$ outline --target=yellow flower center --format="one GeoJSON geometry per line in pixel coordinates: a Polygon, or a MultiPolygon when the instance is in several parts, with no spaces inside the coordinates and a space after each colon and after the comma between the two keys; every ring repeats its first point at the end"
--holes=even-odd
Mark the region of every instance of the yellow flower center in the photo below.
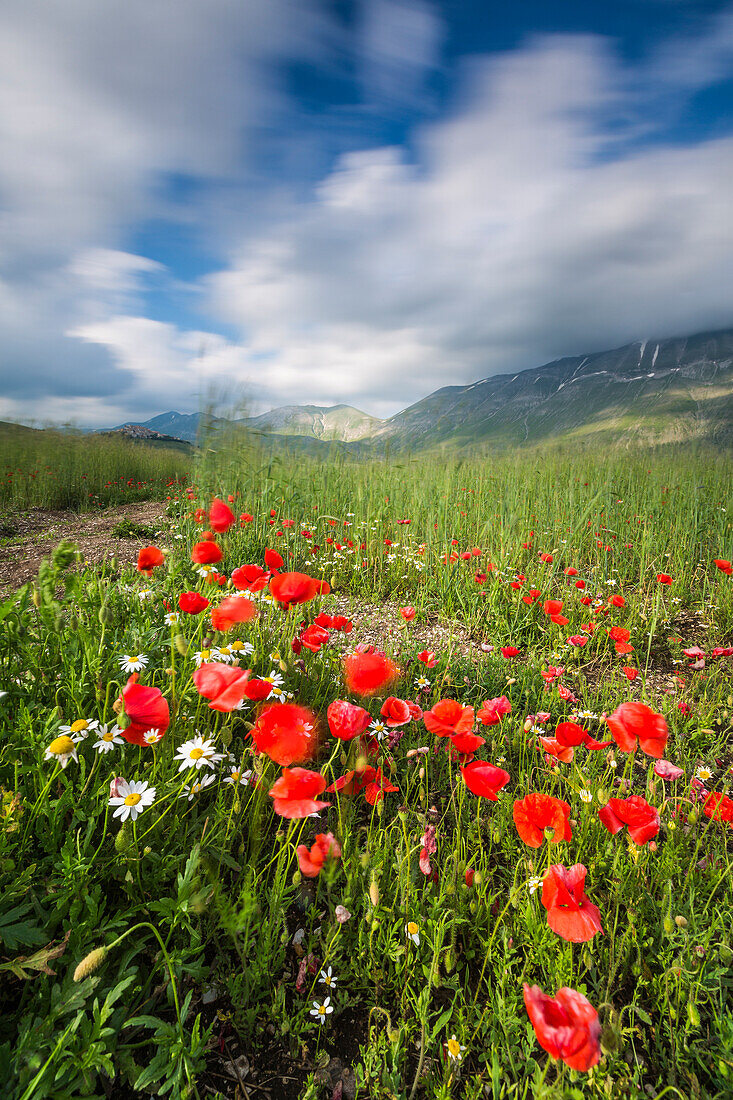
{"type": "Polygon", "coordinates": [[[127,795],[125,799],[125,805],[130,806],[134,806],[138,804],[141,800],[141,793],[134,792],[127,795]]]}
{"type": "Polygon", "coordinates": [[[326,1014],[326,1006],[324,1005],[320,1005],[318,1009],[318,1011],[321,1016],[325,1016],[326,1014]]]}
{"type": "Polygon", "coordinates": [[[208,649],[201,650],[201,659],[204,661],[208,661],[212,652],[208,649]]]}
{"type": "Polygon", "coordinates": [[[108,742],[113,741],[114,737],[114,733],[110,730],[102,734],[101,740],[108,742]]]}
{"type": "Polygon", "coordinates": [[[460,1043],[454,1038],[452,1038],[447,1041],[446,1045],[449,1052],[454,1058],[458,1057],[460,1053],[460,1043]]]}
{"type": "Polygon", "coordinates": [[[410,921],[407,925],[408,934],[412,936],[418,933],[419,929],[417,923],[410,921]]]}
{"type": "Polygon", "coordinates": [[[238,640],[230,644],[229,648],[232,650],[238,651],[243,648],[243,643],[238,640]]]}
{"type": "Polygon", "coordinates": [[[241,772],[237,771],[232,771],[231,776],[234,781],[239,780],[241,776],[241,772]]]}
{"type": "Polygon", "coordinates": [[[204,749],[197,747],[192,749],[190,753],[190,759],[197,760],[204,756],[204,749]]]}
{"type": "Polygon", "coordinates": [[[70,727],[72,732],[76,733],[84,730],[88,728],[88,721],[85,719],[79,719],[74,722],[70,727]]]}
{"type": "Polygon", "coordinates": [[[75,748],[73,740],[68,735],[64,734],[53,740],[49,746],[48,751],[56,755],[64,755],[73,752],[75,748]]]}

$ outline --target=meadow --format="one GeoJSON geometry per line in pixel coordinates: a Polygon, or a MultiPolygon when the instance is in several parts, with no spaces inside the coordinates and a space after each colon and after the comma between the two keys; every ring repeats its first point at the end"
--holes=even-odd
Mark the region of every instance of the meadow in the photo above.
{"type": "Polygon", "coordinates": [[[33,508],[88,510],[154,498],[165,498],[186,478],[191,466],[191,455],[167,448],[140,444],[120,436],[83,434],[75,431],[38,430],[0,421],[0,510],[12,512],[33,508]]]}
{"type": "Polygon", "coordinates": [[[350,1099],[730,1097],[733,1093],[733,931],[731,753],[733,601],[730,461],[713,450],[600,451],[569,448],[470,459],[424,456],[387,463],[268,459],[233,442],[204,450],[186,488],[171,493],[167,525],[131,569],[84,568],[68,543],[58,547],[35,581],[0,606],[0,823],[0,1081],[11,1100],[139,1096],[350,1099]]]}

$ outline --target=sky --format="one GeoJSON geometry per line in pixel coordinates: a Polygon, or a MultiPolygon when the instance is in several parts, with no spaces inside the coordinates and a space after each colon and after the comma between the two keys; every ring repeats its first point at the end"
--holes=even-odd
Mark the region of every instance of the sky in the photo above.
{"type": "Polygon", "coordinates": [[[469,0],[58,0],[5,0],[0,7],[0,419],[97,427],[142,420],[165,411],[194,412],[208,403],[255,412],[286,404],[348,404],[385,418],[437,389],[641,340],[733,326],[733,3],[696,0],[616,0],[612,3],[469,0]]]}

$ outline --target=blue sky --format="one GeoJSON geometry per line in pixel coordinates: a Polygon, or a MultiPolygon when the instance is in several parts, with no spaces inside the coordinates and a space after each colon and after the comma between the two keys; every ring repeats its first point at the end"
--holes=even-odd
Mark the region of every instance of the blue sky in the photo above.
{"type": "Polygon", "coordinates": [[[412,0],[131,0],[122,5],[105,0],[9,0],[0,11],[0,415],[29,422],[66,421],[92,426],[143,419],[169,409],[194,411],[213,394],[256,411],[282,404],[345,402],[386,417],[437,388],[630,341],[733,325],[733,4],[676,0],[615,0],[613,4],[412,0]]]}

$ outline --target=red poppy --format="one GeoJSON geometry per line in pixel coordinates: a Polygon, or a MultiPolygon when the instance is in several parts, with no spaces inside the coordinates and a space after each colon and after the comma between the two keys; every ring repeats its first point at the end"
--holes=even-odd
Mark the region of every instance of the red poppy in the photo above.
{"type": "Polygon", "coordinates": [[[414,620],[416,613],[416,609],[411,606],[400,608],[400,613],[405,622],[409,622],[414,620]]]}
{"type": "Polygon", "coordinates": [[[240,525],[244,525],[244,524],[253,522],[254,517],[248,513],[242,513],[240,516],[240,525]]]}
{"type": "Polygon", "coordinates": [[[142,746],[147,744],[143,735],[152,729],[157,731],[160,736],[164,735],[170,723],[170,716],[168,703],[158,688],[138,684],[138,672],[129,677],[126,685],[122,690],[120,698],[124,704],[124,712],[130,722],[120,735],[128,742],[142,746]]]}
{"type": "Polygon", "coordinates": [[[506,659],[510,659],[519,655],[521,650],[513,646],[507,646],[500,649],[502,656],[506,659]]]}
{"type": "Polygon", "coordinates": [[[265,563],[267,570],[273,573],[282,568],[284,564],[284,560],[280,554],[276,551],[269,548],[265,550],[264,557],[265,563]]]}
{"type": "Polygon", "coordinates": [[[733,826],[733,800],[722,793],[716,792],[711,792],[706,796],[704,807],[704,813],[710,818],[717,820],[724,821],[733,826]]]}
{"type": "Polygon", "coordinates": [[[325,582],[298,572],[276,574],[269,582],[269,588],[273,597],[283,610],[287,610],[293,606],[308,602],[320,594],[329,594],[330,586],[325,582]]]}
{"type": "Polygon", "coordinates": [[[380,714],[384,721],[386,726],[390,728],[396,728],[406,724],[412,720],[412,712],[407,702],[393,696],[389,696],[384,702],[380,710],[380,714]]]}
{"type": "Polygon", "coordinates": [[[630,630],[617,626],[615,626],[607,630],[608,635],[613,641],[620,642],[628,642],[630,638],[630,630]]]}
{"type": "Polygon", "coordinates": [[[425,650],[417,654],[417,659],[421,661],[427,668],[433,668],[436,663],[436,656],[434,652],[425,650]]]}
{"type": "Polygon", "coordinates": [[[499,724],[503,716],[511,714],[512,709],[511,704],[507,697],[503,695],[485,701],[477,713],[477,717],[481,724],[489,726],[499,724]]]}
{"type": "Polygon", "coordinates": [[[387,777],[383,775],[381,768],[377,768],[373,775],[364,785],[364,795],[366,800],[371,806],[383,799],[385,793],[390,793],[397,792],[399,788],[393,785],[387,777]]]}
{"type": "Polygon", "coordinates": [[[568,638],[569,643],[576,647],[584,647],[588,641],[588,637],[584,635],[573,635],[568,638]]]}
{"type": "Polygon", "coordinates": [[[660,821],[659,812],[642,797],[634,795],[624,799],[611,798],[606,806],[599,810],[598,815],[605,828],[614,835],[627,826],[630,839],[638,846],[642,846],[659,834],[660,821]]]}
{"type": "Polygon", "coordinates": [[[306,708],[293,703],[273,703],[263,708],[251,733],[256,751],[265,754],[278,764],[287,766],[293,763],[301,763],[313,756],[317,738],[316,728],[317,722],[316,714],[306,708]]]}
{"type": "Polygon", "coordinates": [[[224,533],[236,522],[236,518],[233,512],[225,502],[219,498],[214,498],[209,511],[209,524],[213,531],[217,533],[224,533]]]}
{"type": "Polygon", "coordinates": [[[207,662],[193,673],[193,681],[200,695],[210,700],[209,708],[223,712],[230,712],[239,707],[245,696],[251,670],[228,665],[218,662],[207,662]]]}
{"type": "Polygon", "coordinates": [[[574,748],[563,745],[556,739],[542,736],[537,738],[546,754],[559,760],[563,763],[571,763],[574,757],[574,748]]]}
{"type": "Polygon", "coordinates": [[[721,559],[714,559],[714,564],[724,573],[729,576],[733,573],[733,566],[729,560],[721,559]]]}
{"type": "Polygon", "coordinates": [[[595,741],[585,730],[576,723],[568,721],[558,724],[555,731],[555,739],[562,745],[569,747],[575,747],[582,744],[587,746],[590,750],[597,750],[609,747],[613,741],[599,742],[595,741]]]}
{"type": "Polygon", "coordinates": [[[195,591],[190,591],[181,594],[178,601],[179,607],[182,612],[192,615],[198,614],[205,610],[209,605],[210,601],[199,593],[195,591]]]}
{"type": "Polygon", "coordinates": [[[345,680],[348,690],[354,694],[365,696],[374,695],[394,682],[399,674],[399,669],[385,654],[369,646],[346,656],[343,663],[345,680]]]}
{"type": "Polygon", "coordinates": [[[615,594],[610,597],[608,601],[609,605],[617,607],[621,607],[625,606],[625,601],[624,597],[619,594],[615,594]]]}
{"type": "Polygon", "coordinates": [[[244,691],[244,696],[251,701],[258,702],[262,701],[268,698],[272,691],[272,681],[255,678],[249,680],[246,685],[244,691]]]}
{"type": "Polygon", "coordinates": [[[231,575],[231,580],[234,586],[240,590],[248,589],[253,590],[253,586],[263,578],[265,578],[263,586],[270,580],[269,576],[263,568],[257,564],[247,564],[234,569],[231,575]]]}
{"type": "Polygon", "coordinates": [[[621,670],[626,677],[629,681],[633,681],[639,676],[639,672],[636,668],[629,666],[624,666],[621,670]]]}
{"type": "Polygon", "coordinates": [[[327,859],[337,860],[341,855],[341,848],[332,833],[323,834],[317,834],[310,850],[304,844],[298,845],[296,850],[301,873],[307,877],[314,878],[320,873],[327,859]]]}
{"type": "Polygon", "coordinates": [[[192,549],[191,556],[192,561],[196,564],[215,564],[222,560],[223,553],[220,547],[214,541],[205,540],[194,545],[192,549]]]}
{"type": "Polygon", "coordinates": [[[578,572],[577,568],[573,567],[566,567],[563,571],[564,575],[570,577],[577,576],[578,572]]]}
{"type": "Polygon", "coordinates": [[[539,557],[541,561],[548,564],[553,562],[553,555],[548,553],[540,553],[539,557]]]}
{"type": "Polygon", "coordinates": [[[566,802],[549,795],[541,793],[534,793],[526,796],[523,800],[514,802],[513,811],[514,822],[520,837],[528,846],[539,848],[546,837],[546,830],[552,830],[552,835],[547,838],[552,845],[572,839],[572,830],[569,822],[570,808],[566,802]]]}
{"type": "Polygon", "coordinates": [[[469,732],[473,727],[475,717],[474,708],[470,706],[464,706],[460,703],[451,699],[444,699],[435,704],[432,709],[423,713],[423,720],[428,730],[438,736],[447,736],[469,732]]]}
{"type": "Polygon", "coordinates": [[[348,741],[362,734],[371,721],[371,715],[363,708],[349,702],[341,700],[334,700],[327,709],[327,718],[331,734],[338,739],[348,741]]]}
{"type": "Polygon", "coordinates": [[[575,584],[576,589],[582,590],[585,589],[586,585],[585,581],[581,579],[581,580],[576,581],[575,584]]]}
{"type": "Polygon", "coordinates": [[[673,580],[671,576],[667,574],[663,573],[658,573],[656,576],[657,581],[661,584],[668,585],[668,586],[672,584],[673,580]]]}
{"type": "Polygon", "coordinates": [[[470,763],[461,768],[461,773],[468,789],[474,794],[492,801],[496,801],[498,792],[511,780],[509,773],[484,761],[477,760],[470,763]]]}
{"type": "Polygon", "coordinates": [[[549,616],[558,616],[562,610],[563,602],[559,600],[553,600],[549,599],[544,602],[543,607],[544,612],[549,616]]]}
{"type": "Polygon", "coordinates": [[[273,799],[274,809],[277,814],[288,819],[302,819],[329,806],[328,802],[318,801],[317,796],[323,793],[326,787],[326,780],[320,773],[297,767],[290,769],[286,767],[268,793],[273,799]]]}
{"type": "Polygon", "coordinates": [[[597,933],[602,931],[599,909],[587,897],[584,892],[586,869],[583,864],[576,864],[567,869],[562,865],[551,865],[543,880],[542,903],[547,910],[549,927],[564,939],[576,943],[589,941],[597,933]]]}
{"type": "Polygon", "coordinates": [[[572,1069],[584,1072],[598,1064],[601,1056],[600,1036],[601,1028],[597,1012],[584,995],[568,987],[558,989],[555,999],[546,994],[537,986],[530,986],[525,983],[523,987],[525,1006],[540,1046],[555,1060],[561,1060],[572,1069]]]}
{"type": "Polygon", "coordinates": [[[163,564],[165,560],[164,553],[157,547],[152,545],[140,549],[137,562],[137,570],[151,577],[153,569],[163,564]]]}
{"type": "Polygon", "coordinates": [[[450,739],[454,749],[462,756],[470,756],[486,744],[485,740],[476,733],[451,733],[450,739]]]}
{"type": "Polygon", "coordinates": [[[638,746],[648,755],[659,759],[663,756],[668,737],[668,728],[664,717],[656,713],[644,704],[637,702],[627,702],[620,705],[606,720],[610,731],[620,750],[624,752],[634,752],[638,746]]]}
{"type": "Polygon", "coordinates": [[[666,759],[659,759],[654,766],[654,773],[665,780],[675,780],[680,778],[684,775],[684,771],[666,759]]]}
{"type": "Polygon", "coordinates": [[[247,622],[253,619],[258,613],[256,605],[251,601],[243,597],[231,596],[223,599],[220,604],[211,611],[212,628],[217,631],[226,632],[235,624],[247,622]]]}

